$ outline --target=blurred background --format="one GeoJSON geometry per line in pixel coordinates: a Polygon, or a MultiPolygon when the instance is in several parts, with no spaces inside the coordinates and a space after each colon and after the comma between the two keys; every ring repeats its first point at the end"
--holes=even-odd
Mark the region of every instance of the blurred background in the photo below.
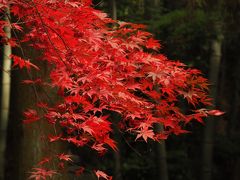
{"type": "MultiPolygon", "coordinates": [[[[158,143],[150,141],[146,143],[142,141],[135,142],[135,138],[121,132],[117,132],[114,138],[118,143],[119,152],[111,151],[102,156],[86,148],[78,149],[59,145],[59,149],[69,151],[73,154],[77,163],[69,167],[70,173],[78,165],[86,165],[88,169],[98,168],[114,176],[114,180],[191,180],[240,180],[240,42],[240,0],[93,0],[94,7],[108,13],[110,17],[117,20],[143,24],[147,25],[147,31],[151,32],[156,39],[160,40],[162,47],[160,52],[172,60],[179,60],[191,67],[200,69],[205,77],[210,80],[210,93],[213,100],[214,107],[225,112],[224,116],[206,119],[205,124],[192,122],[185,127],[192,133],[178,136],[171,135],[165,142],[158,143]]],[[[4,171],[6,180],[25,180],[32,165],[39,161],[41,156],[47,153],[41,150],[41,142],[35,140],[41,133],[37,131],[39,125],[32,125],[31,128],[22,127],[21,119],[23,110],[32,103],[33,93],[19,82],[27,76],[13,70],[12,75],[10,119],[6,133],[7,141],[5,157],[4,171]]],[[[92,174],[79,177],[74,177],[65,172],[65,176],[57,177],[61,180],[80,179],[88,180],[97,179],[92,174]]],[[[112,114],[114,120],[119,122],[118,114],[112,114]]],[[[36,89],[40,94],[45,92],[41,89],[36,89]]],[[[29,57],[33,56],[35,52],[30,52],[29,57]]],[[[3,178],[1,173],[0,179],[3,178]]]]}

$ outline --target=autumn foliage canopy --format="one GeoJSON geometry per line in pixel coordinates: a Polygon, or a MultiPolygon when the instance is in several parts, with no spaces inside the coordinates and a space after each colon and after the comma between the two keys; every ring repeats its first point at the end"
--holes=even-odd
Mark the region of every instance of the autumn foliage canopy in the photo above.
{"type": "MultiPolygon", "coordinates": [[[[48,135],[49,142],[64,141],[79,147],[87,146],[103,155],[109,147],[117,152],[117,145],[112,138],[113,129],[111,112],[121,115],[121,120],[117,125],[120,131],[131,134],[138,140],[150,140],[159,141],[167,139],[169,135],[173,134],[177,135],[189,132],[183,128],[194,119],[202,123],[202,118],[217,112],[208,110],[203,107],[211,104],[207,93],[208,85],[206,80],[197,69],[188,69],[182,62],[169,60],[165,55],[158,53],[161,46],[158,41],[154,39],[152,34],[145,31],[143,25],[111,20],[105,13],[91,7],[91,0],[12,0],[6,1],[2,0],[0,13],[4,14],[6,8],[10,6],[11,14],[15,21],[10,24],[3,20],[0,21],[1,44],[9,44],[15,48],[21,48],[23,44],[27,45],[41,52],[40,56],[33,59],[40,61],[46,61],[51,69],[48,80],[44,80],[40,77],[36,79],[27,79],[23,82],[28,85],[42,84],[41,86],[54,89],[60,98],[53,106],[38,99],[35,107],[30,107],[24,113],[24,123],[38,123],[38,121],[47,121],[52,128],[58,127],[63,131],[48,135]],[[4,30],[5,26],[11,26],[13,35],[10,39],[6,37],[4,30]],[[187,102],[189,110],[182,112],[179,102],[187,102]],[[155,131],[154,126],[158,124],[163,127],[164,131],[155,131]],[[41,108],[45,112],[39,116],[37,108],[41,108]]],[[[30,71],[41,71],[42,69],[34,64],[31,59],[25,59],[23,55],[12,54],[11,58],[13,62],[13,67],[26,68],[30,71]]],[[[53,176],[58,171],[43,168],[45,163],[43,160],[32,173],[30,178],[39,179],[53,176]]],[[[111,177],[99,170],[94,172],[98,178],[112,179],[111,177]]],[[[71,156],[66,154],[57,155],[60,161],[71,161],[71,156]]],[[[85,170],[81,167],[78,174],[79,175],[85,170]]]]}

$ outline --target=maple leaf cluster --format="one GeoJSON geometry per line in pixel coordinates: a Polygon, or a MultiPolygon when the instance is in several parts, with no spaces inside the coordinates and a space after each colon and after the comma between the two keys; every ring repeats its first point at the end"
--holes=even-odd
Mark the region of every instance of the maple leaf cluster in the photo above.
{"type": "MultiPolygon", "coordinates": [[[[104,13],[91,7],[91,0],[76,1],[68,0],[36,0],[26,1],[14,0],[8,2],[11,6],[11,12],[18,21],[10,25],[14,31],[22,32],[22,38],[16,37],[7,40],[3,30],[6,25],[5,21],[0,21],[0,34],[3,43],[8,43],[20,47],[22,43],[27,43],[32,47],[42,52],[40,60],[48,62],[51,69],[49,82],[43,83],[40,76],[37,80],[24,80],[26,84],[40,83],[58,89],[58,94],[62,100],[51,106],[46,102],[37,102],[36,106],[42,108],[46,113],[42,116],[38,116],[36,110],[28,109],[25,113],[25,123],[46,119],[52,127],[59,126],[65,131],[58,134],[49,135],[49,142],[65,141],[80,147],[87,145],[101,154],[106,152],[108,146],[117,151],[117,145],[111,137],[112,125],[109,112],[115,112],[121,115],[121,130],[135,135],[137,139],[143,138],[146,142],[150,139],[157,141],[165,139],[171,134],[188,133],[182,128],[191,121],[195,119],[201,123],[203,118],[215,112],[197,108],[211,103],[206,92],[208,88],[207,80],[202,77],[200,71],[193,69],[188,69],[184,64],[177,61],[172,61],[159,52],[160,44],[152,35],[144,30],[144,25],[115,21],[110,18],[104,13]],[[193,109],[187,113],[182,112],[178,102],[185,99],[193,109]],[[164,130],[158,132],[154,131],[154,125],[161,124],[164,130]],[[29,29],[25,35],[19,22],[29,29]]],[[[16,55],[12,55],[14,67],[41,70],[31,62],[16,55]]],[[[44,173],[50,176],[55,173],[49,171],[36,170],[31,177],[40,177],[44,173]]],[[[59,155],[60,160],[71,161],[70,155],[59,155]]],[[[100,171],[96,171],[96,177],[111,178],[100,171]]],[[[0,8],[3,13],[7,2],[0,8]]]]}
{"type": "Polygon", "coordinates": [[[57,174],[55,171],[41,168],[34,168],[32,169],[35,171],[31,172],[31,177],[30,175],[29,179],[42,180],[46,180],[48,176],[50,178],[55,174],[57,174]]]}

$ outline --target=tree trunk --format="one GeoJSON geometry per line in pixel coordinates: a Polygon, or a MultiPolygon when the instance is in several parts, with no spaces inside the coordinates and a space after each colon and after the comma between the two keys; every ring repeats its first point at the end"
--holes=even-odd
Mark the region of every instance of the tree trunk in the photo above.
{"type": "MultiPolygon", "coordinates": [[[[120,121],[117,119],[122,118],[116,115],[112,118],[114,118],[114,122],[113,123],[114,127],[113,131],[114,135],[114,140],[117,142],[118,146],[118,151],[114,152],[115,165],[114,170],[114,178],[117,180],[122,180],[121,165],[122,165],[121,160],[121,149],[120,147],[121,137],[117,127],[118,126],[117,122],[120,121]]],[[[117,7],[116,0],[111,0],[110,5],[111,15],[112,19],[117,20],[117,7]]]]}
{"type": "MultiPolygon", "coordinates": [[[[166,146],[165,141],[161,141],[163,142],[157,143],[155,142],[156,159],[157,167],[157,179],[162,180],[167,180],[169,179],[168,176],[167,158],[166,146]]],[[[159,132],[163,131],[163,125],[158,124],[155,129],[156,129],[157,132],[159,132]]]]}
{"type": "Polygon", "coordinates": [[[154,5],[156,8],[160,6],[160,0],[154,0],[154,5]]]}
{"type": "MultiPolygon", "coordinates": [[[[36,108],[36,102],[50,102],[54,103],[58,101],[57,91],[50,88],[43,87],[36,85],[24,85],[21,80],[30,79],[35,79],[41,77],[42,81],[49,79],[49,72],[52,67],[48,64],[46,62],[33,60],[40,56],[42,52],[39,52],[30,47],[22,45],[23,53],[19,49],[15,50],[14,54],[21,56],[25,59],[29,59],[41,69],[39,71],[33,70],[13,70],[12,73],[11,99],[10,106],[10,116],[7,131],[7,139],[5,171],[5,180],[24,180],[29,177],[33,167],[37,165],[44,157],[51,157],[53,153],[51,149],[54,149],[54,155],[64,152],[66,148],[63,144],[56,142],[50,144],[47,139],[48,134],[54,134],[54,129],[48,124],[46,120],[41,119],[37,122],[29,124],[24,124],[22,123],[24,111],[29,108],[36,108]]],[[[60,180],[69,179],[66,174],[54,176],[52,179],[58,179],[60,180]]],[[[53,163],[49,163],[48,165],[50,169],[55,169],[57,165],[53,163]]],[[[41,110],[37,109],[40,114],[43,113],[41,110]]]]}
{"type": "Polygon", "coordinates": [[[239,180],[240,178],[240,158],[238,157],[236,161],[236,164],[233,170],[233,180],[239,180]]]}
{"type": "Polygon", "coordinates": [[[117,20],[117,5],[116,0],[110,0],[110,10],[112,19],[117,20]]]}
{"type": "Polygon", "coordinates": [[[239,74],[240,67],[240,63],[238,60],[235,67],[235,78],[233,82],[234,83],[234,87],[232,99],[231,113],[229,131],[230,136],[235,136],[233,135],[237,133],[235,132],[239,132],[239,123],[238,119],[239,113],[239,104],[240,96],[239,98],[240,86],[240,72],[239,74]]]}
{"type": "MultiPolygon", "coordinates": [[[[11,79],[11,61],[10,57],[11,53],[11,45],[7,44],[3,46],[3,56],[2,54],[3,62],[2,78],[1,105],[1,111],[0,130],[0,179],[3,179],[4,169],[4,160],[6,144],[6,136],[7,126],[9,114],[10,93],[11,79]]],[[[6,26],[4,30],[8,39],[12,38],[11,37],[11,30],[10,26],[6,26]]],[[[10,13],[9,8],[6,9],[5,21],[9,23],[10,13]]]]}
{"type": "MultiPolygon", "coordinates": [[[[51,144],[45,139],[42,138],[45,137],[49,134],[54,134],[54,131],[50,125],[43,119],[33,123],[29,124],[22,124],[23,116],[22,117],[23,112],[28,108],[35,107],[35,103],[40,100],[43,102],[47,102],[49,99],[46,97],[49,96],[53,102],[57,101],[56,91],[55,93],[52,89],[43,89],[39,87],[32,87],[28,85],[24,85],[20,82],[25,79],[29,79],[29,75],[26,71],[18,70],[13,72],[12,79],[13,79],[12,84],[10,112],[10,120],[8,125],[7,140],[5,176],[5,179],[23,180],[28,178],[30,174],[29,173],[35,165],[40,162],[43,158],[48,157],[52,157],[52,149],[54,149],[54,155],[64,152],[66,148],[61,143],[55,142],[51,144]]],[[[33,79],[40,76],[40,77],[47,78],[49,69],[48,64],[41,62],[37,66],[41,68],[41,72],[34,72],[33,79]]],[[[57,179],[61,180],[68,179],[66,174],[62,174],[64,175],[54,177],[51,179],[57,179]]],[[[49,164],[49,168],[54,170],[57,165],[53,163],[49,164]]],[[[31,57],[36,57],[36,54],[32,53],[31,57]]],[[[32,52],[32,50],[28,52],[32,52]]]]}
{"type": "MultiPolygon", "coordinates": [[[[114,170],[115,171],[114,174],[114,179],[117,180],[122,180],[122,174],[121,169],[122,171],[121,155],[121,136],[119,130],[118,132],[118,128],[114,128],[114,139],[117,143],[118,147],[118,151],[114,152],[115,165],[114,170]]],[[[118,123],[114,124],[116,126],[117,124],[118,123]]]]}
{"type": "MultiPolygon", "coordinates": [[[[217,21],[214,25],[215,30],[218,32],[216,39],[212,40],[212,47],[211,45],[212,51],[212,55],[210,59],[210,72],[209,77],[211,85],[210,94],[213,99],[213,109],[216,105],[217,94],[218,80],[219,70],[221,58],[221,49],[222,45],[223,35],[221,32],[221,24],[217,21]]],[[[210,180],[212,179],[213,157],[214,135],[215,129],[215,125],[214,118],[212,117],[207,120],[204,134],[203,147],[203,153],[202,174],[202,180],[210,180]]]]}
{"type": "MultiPolygon", "coordinates": [[[[162,180],[167,180],[169,179],[168,175],[167,156],[166,146],[165,141],[160,142],[162,143],[154,142],[155,153],[156,161],[156,168],[157,166],[156,173],[157,179],[162,180]]],[[[149,0],[145,0],[145,15],[144,15],[146,20],[150,20],[154,18],[154,12],[157,13],[155,12],[161,13],[161,7],[162,1],[160,0],[155,0],[153,1],[149,0]]],[[[159,132],[163,131],[163,127],[161,124],[157,124],[154,131],[159,132]]],[[[156,32],[158,31],[157,29],[156,32]]]]}

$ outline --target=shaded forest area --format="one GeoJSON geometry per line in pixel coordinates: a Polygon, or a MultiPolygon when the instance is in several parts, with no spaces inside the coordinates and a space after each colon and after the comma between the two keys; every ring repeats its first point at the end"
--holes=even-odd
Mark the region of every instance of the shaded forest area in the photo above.
{"type": "MultiPolygon", "coordinates": [[[[210,81],[210,90],[213,101],[215,107],[225,112],[224,116],[206,119],[205,125],[194,122],[189,123],[186,128],[192,133],[178,136],[171,135],[165,142],[158,143],[154,142],[147,143],[143,142],[136,142],[134,138],[116,130],[114,139],[118,142],[119,152],[111,151],[104,156],[100,157],[94,152],[87,149],[78,149],[67,145],[59,145],[58,149],[67,149],[74,154],[79,154],[81,158],[75,157],[76,161],[91,167],[98,167],[113,175],[115,180],[216,180],[240,180],[240,72],[240,56],[239,52],[240,46],[239,42],[240,38],[240,0],[180,0],[176,1],[164,0],[94,0],[95,8],[103,10],[109,14],[113,19],[130,22],[145,24],[148,30],[154,34],[156,39],[160,40],[162,46],[161,52],[173,60],[180,60],[189,66],[200,69],[210,81]]],[[[34,95],[19,82],[27,75],[13,70],[11,91],[10,120],[8,124],[4,171],[6,180],[24,180],[28,171],[46,152],[42,151],[40,142],[35,140],[41,132],[37,132],[37,125],[33,128],[22,127],[21,120],[23,110],[34,102],[30,101],[34,95]]],[[[67,173],[59,179],[97,179],[91,176],[73,177],[71,173],[67,173]]],[[[120,117],[116,114],[112,114],[114,121],[118,122],[120,117]]],[[[37,89],[40,95],[46,93],[41,89],[37,89]]],[[[47,73],[46,64],[39,64],[40,67],[45,67],[47,73]]],[[[34,51],[26,56],[34,56],[34,51]]],[[[183,103],[182,108],[187,109],[183,103]]],[[[156,127],[157,131],[162,127],[156,127]]]]}

